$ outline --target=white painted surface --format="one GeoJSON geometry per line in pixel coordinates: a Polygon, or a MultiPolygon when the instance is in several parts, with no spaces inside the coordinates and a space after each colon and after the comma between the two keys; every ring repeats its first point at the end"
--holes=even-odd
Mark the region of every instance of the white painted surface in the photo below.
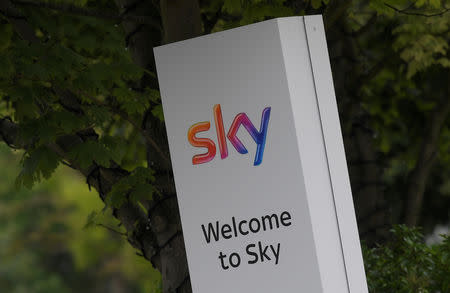
{"type": "Polygon", "coordinates": [[[319,106],[324,140],[326,147],[327,158],[337,215],[340,236],[347,274],[350,292],[368,292],[356,220],[353,203],[341,130],[333,84],[332,74],[329,59],[324,26],[321,16],[312,16],[304,18],[305,27],[307,32],[307,36],[317,95],[318,106],[319,106]]]}
{"type": "Polygon", "coordinates": [[[323,30],[320,17],[293,17],[273,20],[155,48],[155,53],[169,143],[193,289],[194,293],[302,292],[353,293],[367,292],[349,184],[323,30]],[[227,132],[235,116],[244,111],[259,131],[262,109],[271,106],[271,111],[263,159],[261,165],[253,166],[256,144],[244,127],[239,128],[238,136],[248,150],[247,154],[239,154],[227,139],[228,157],[221,160],[214,122],[213,107],[216,103],[221,105],[225,132],[227,132]],[[247,219],[287,211],[292,215],[292,226],[206,243],[201,226],[216,221],[231,223],[231,218],[247,219]],[[210,131],[198,133],[197,137],[210,138],[216,144],[217,154],[211,162],[197,165],[192,165],[192,157],[206,150],[193,147],[186,137],[190,126],[201,121],[211,121],[210,131]],[[247,264],[246,245],[260,241],[267,244],[280,244],[279,264],[270,261],[247,264]],[[240,267],[223,270],[218,256],[221,251],[227,254],[238,252],[242,258],[240,267]],[[315,83],[320,83],[324,90],[316,90],[315,83]],[[311,32],[309,25],[317,26],[318,30],[311,32]],[[315,46],[314,52],[308,46],[308,42],[315,46]],[[324,115],[331,118],[324,123],[324,115]],[[317,73],[326,77],[317,79],[317,73]],[[330,161],[330,155],[339,157],[330,161]]]}

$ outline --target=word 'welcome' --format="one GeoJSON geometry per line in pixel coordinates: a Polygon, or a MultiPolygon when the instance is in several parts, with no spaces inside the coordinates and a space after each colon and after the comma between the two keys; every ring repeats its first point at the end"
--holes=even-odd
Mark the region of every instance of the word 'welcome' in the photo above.
{"type": "Polygon", "coordinates": [[[291,225],[291,216],[289,212],[285,211],[278,216],[277,214],[267,215],[262,216],[259,218],[252,218],[249,220],[241,220],[237,221],[235,217],[232,217],[231,224],[222,224],[218,221],[215,222],[215,224],[209,223],[206,229],[204,224],[202,227],[203,232],[206,242],[209,244],[213,237],[214,241],[219,241],[221,236],[225,239],[229,239],[241,235],[247,235],[250,233],[257,233],[261,231],[271,230],[280,228],[281,225],[287,227],[291,225]]]}

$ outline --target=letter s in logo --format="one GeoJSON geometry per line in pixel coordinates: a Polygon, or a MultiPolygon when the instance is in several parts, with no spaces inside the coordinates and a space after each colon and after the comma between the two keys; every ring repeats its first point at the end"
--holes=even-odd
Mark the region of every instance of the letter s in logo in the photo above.
{"type": "Polygon", "coordinates": [[[206,153],[193,156],[192,161],[193,165],[199,164],[206,163],[210,161],[215,157],[216,153],[216,147],[214,143],[211,139],[205,138],[200,138],[196,137],[196,133],[207,131],[210,129],[210,122],[200,122],[191,126],[188,131],[188,140],[191,145],[195,147],[203,147],[209,149],[206,153]]]}

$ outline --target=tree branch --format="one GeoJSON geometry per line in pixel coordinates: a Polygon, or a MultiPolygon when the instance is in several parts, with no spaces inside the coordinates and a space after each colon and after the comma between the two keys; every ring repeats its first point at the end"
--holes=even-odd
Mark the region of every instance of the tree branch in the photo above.
{"type": "Polygon", "coordinates": [[[39,8],[44,8],[53,10],[69,14],[80,16],[84,16],[93,17],[101,19],[114,20],[122,22],[123,21],[129,21],[137,23],[149,25],[162,31],[161,25],[151,17],[146,16],[126,15],[120,15],[113,12],[103,11],[94,10],[73,5],[62,3],[53,3],[31,0],[13,0],[12,3],[21,6],[29,6],[39,8]]]}
{"type": "Polygon", "coordinates": [[[370,29],[376,22],[377,18],[377,14],[373,14],[366,23],[358,30],[351,33],[351,36],[356,38],[362,35],[370,29]]]}
{"type": "Polygon", "coordinates": [[[221,17],[222,15],[222,13],[223,3],[218,10],[212,15],[211,19],[208,19],[208,17],[206,13],[202,14],[201,16],[204,28],[204,34],[210,34],[212,30],[215,26],[221,17]]]}
{"type": "Polygon", "coordinates": [[[359,79],[358,83],[356,86],[356,92],[359,92],[363,87],[364,86],[378,75],[386,66],[386,63],[395,55],[391,52],[384,56],[374,65],[368,70],[366,74],[361,76],[359,79]]]}
{"type": "Polygon", "coordinates": [[[111,105],[105,104],[94,97],[90,96],[89,96],[92,101],[97,105],[108,109],[113,113],[118,115],[124,120],[128,122],[139,131],[146,141],[149,144],[156,150],[166,163],[170,165],[170,160],[158,145],[148,133],[145,129],[144,129],[125,112],[118,108],[111,105]]]}
{"type": "Polygon", "coordinates": [[[10,117],[2,117],[4,118],[0,118],[0,141],[1,141],[5,142],[8,146],[14,149],[21,149],[26,147],[27,143],[20,138],[19,133],[19,127],[12,121],[10,117]]]}
{"type": "Polygon", "coordinates": [[[141,128],[139,124],[135,121],[125,112],[121,110],[114,107],[102,105],[105,107],[108,107],[114,113],[118,115],[124,120],[128,122],[138,130],[142,135],[148,144],[150,144],[159,154],[167,164],[170,164],[170,160],[158,145],[148,133],[146,130],[141,128]]]}
{"type": "Polygon", "coordinates": [[[324,15],[324,17],[325,25],[326,29],[330,28],[342,17],[349,7],[353,4],[351,0],[342,0],[344,1],[336,0],[332,0],[326,8],[324,15]]]}
{"type": "Polygon", "coordinates": [[[112,232],[121,236],[127,236],[127,233],[123,232],[121,232],[113,228],[101,223],[97,223],[96,225],[100,227],[102,227],[112,232]]]}
{"type": "Polygon", "coordinates": [[[392,9],[398,13],[406,15],[411,15],[415,16],[428,17],[442,16],[443,15],[450,11],[450,8],[443,8],[445,9],[441,11],[436,13],[431,14],[427,14],[415,12],[411,12],[407,11],[414,5],[411,5],[408,7],[404,9],[400,9],[390,4],[386,3],[384,3],[386,6],[392,9]]]}
{"type": "Polygon", "coordinates": [[[165,36],[164,37],[164,43],[169,43],[179,41],[198,36],[202,34],[202,27],[201,22],[200,9],[198,0],[161,0],[160,3],[165,36]]]}
{"type": "MultiPolygon", "coordinates": [[[[89,185],[94,187],[98,192],[101,199],[105,200],[113,185],[130,173],[116,164],[109,168],[97,165],[95,162],[89,168],[83,168],[68,156],[68,154],[72,148],[87,139],[96,139],[99,137],[92,128],[84,134],[82,132],[75,135],[65,135],[57,138],[55,142],[47,145],[46,146],[57,154],[61,160],[65,161],[84,175],[89,185]]],[[[149,227],[149,216],[136,204],[128,201],[119,208],[113,208],[113,214],[124,226],[128,233],[128,240],[132,246],[140,250],[145,255],[147,260],[152,261],[161,272],[161,266],[158,253],[158,243],[154,232],[149,227]]],[[[16,30],[23,39],[31,43],[40,41],[34,34],[34,29],[27,21],[26,17],[21,14],[9,0],[0,0],[0,11],[6,15],[10,15],[21,16],[18,18],[9,19],[14,26],[16,30]],[[33,32],[31,35],[27,32],[33,32]]],[[[4,118],[0,120],[0,128],[1,138],[11,145],[27,149],[33,144],[22,141],[19,132],[19,126],[8,118],[4,118]]],[[[80,115],[83,113],[79,102],[73,94],[69,91],[58,89],[55,91],[62,96],[63,104],[74,112],[80,115]]]]}
{"type": "Polygon", "coordinates": [[[14,25],[18,34],[24,39],[30,42],[38,42],[39,40],[31,26],[27,22],[25,16],[8,0],[0,0],[0,13],[4,15],[10,22],[10,23],[14,25]]]}
{"type": "MultiPolygon", "coordinates": [[[[417,163],[416,164],[409,177],[409,183],[407,195],[405,222],[408,226],[413,226],[417,225],[420,218],[421,209],[427,180],[437,155],[437,151],[441,130],[450,112],[450,100],[447,95],[441,104],[437,105],[431,117],[431,121],[425,131],[417,163]]],[[[450,85],[448,85],[449,88],[448,93],[450,93],[450,85]]],[[[449,83],[450,81],[450,73],[449,75],[449,83]]]]}
{"type": "MultiPolygon", "coordinates": [[[[26,18],[8,1],[0,1],[0,9],[10,12],[17,16],[22,16],[18,19],[20,27],[15,28],[28,32],[22,37],[30,42],[41,42],[34,34],[27,33],[33,31],[30,25],[26,22],[26,18]],[[1,9],[4,7],[6,9],[1,9]]],[[[117,109],[113,109],[120,117],[129,122],[139,130],[142,134],[147,142],[160,154],[164,161],[168,164],[170,163],[168,158],[165,154],[159,147],[155,141],[151,138],[145,130],[144,130],[136,123],[124,112],[117,109]]],[[[81,109],[73,94],[67,91],[60,89],[55,89],[55,92],[64,97],[62,105],[70,104],[72,109],[76,107],[81,109]],[[67,103],[63,102],[67,100],[67,103]]],[[[22,1],[20,0],[19,2],[33,3],[34,6],[38,2],[22,1]]],[[[83,11],[87,9],[79,8],[83,11]]],[[[135,17],[131,15],[126,17],[135,17]]],[[[18,3],[18,0],[14,1],[18,3]]],[[[95,101],[95,99],[91,98],[95,101]]]]}

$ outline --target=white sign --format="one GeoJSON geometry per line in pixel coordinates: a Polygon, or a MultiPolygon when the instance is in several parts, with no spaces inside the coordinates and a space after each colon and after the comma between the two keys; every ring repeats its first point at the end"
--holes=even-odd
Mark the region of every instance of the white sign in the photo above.
{"type": "Polygon", "coordinates": [[[155,48],[157,67],[190,273],[193,293],[263,293],[286,292],[313,293],[367,292],[367,288],[352,199],[323,25],[321,16],[307,16],[276,19],[155,48]]]}

